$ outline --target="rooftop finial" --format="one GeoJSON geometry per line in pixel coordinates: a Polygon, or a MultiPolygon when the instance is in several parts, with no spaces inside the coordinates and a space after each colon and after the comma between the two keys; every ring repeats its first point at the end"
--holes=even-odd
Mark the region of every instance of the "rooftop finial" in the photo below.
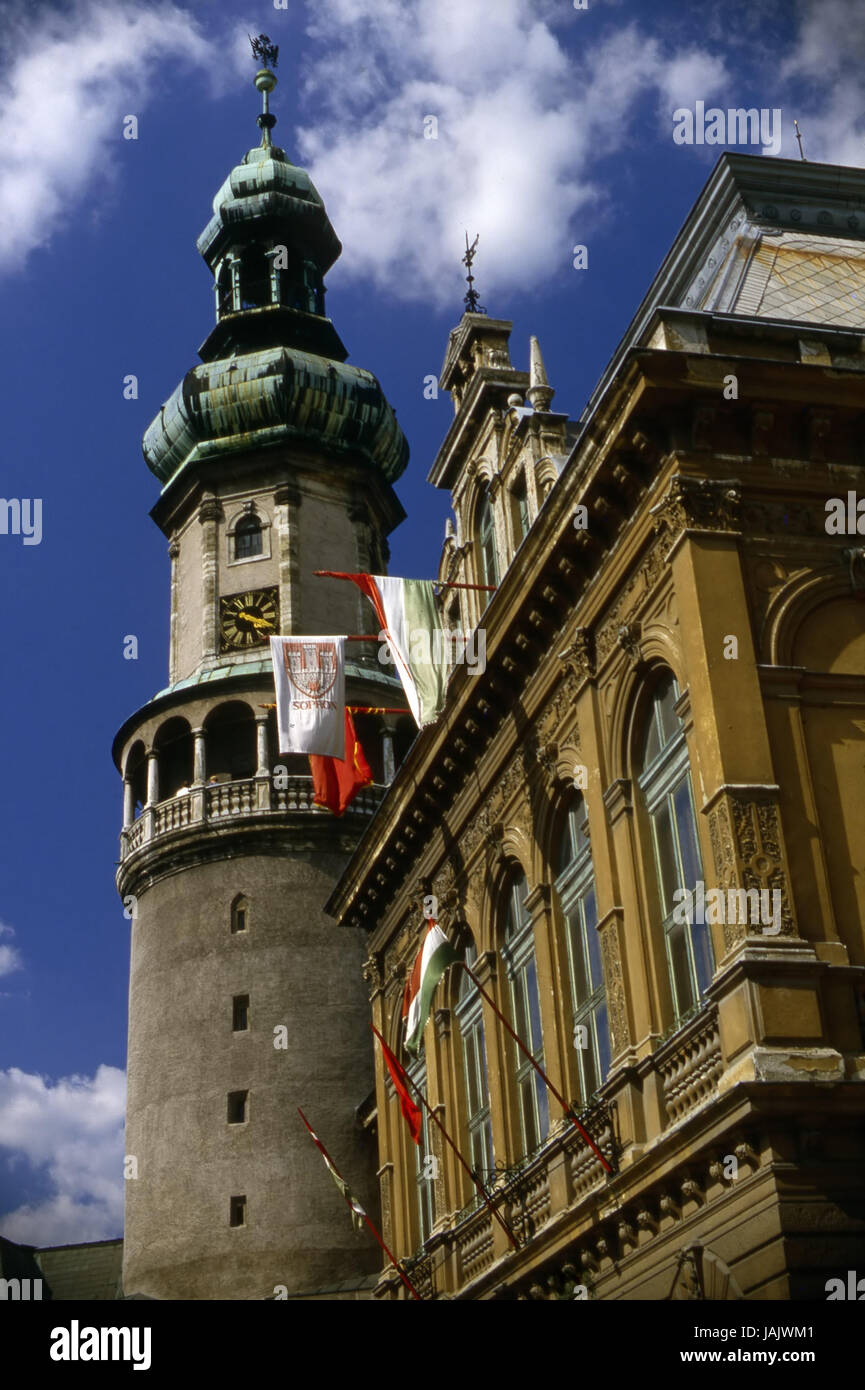
{"type": "Polygon", "coordinates": [[[476,235],[474,242],[470,246],[467,231],[466,233],[466,253],[462,260],[467,269],[467,275],[468,293],[463,297],[467,312],[486,314],[486,310],[479,302],[479,294],[474,288],[474,278],[472,272],[472,267],[480,235],[476,235]]]}
{"type": "Polygon", "coordinates": [[[807,162],[803,149],[802,138],[798,123],[798,120],[794,119],[794,124],[796,131],[796,137],[799,146],[800,158],[802,161],[807,162]]]}
{"type": "Polygon", "coordinates": [[[272,145],[271,131],[276,123],[276,117],[269,112],[269,94],[277,84],[277,78],[271,69],[277,67],[279,47],[271,43],[268,35],[261,34],[254,38],[249,35],[253,56],[264,65],[257,73],[255,79],[255,86],[262,95],[262,112],[257,119],[257,123],[262,130],[262,147],[266,149],[272,145]]]}

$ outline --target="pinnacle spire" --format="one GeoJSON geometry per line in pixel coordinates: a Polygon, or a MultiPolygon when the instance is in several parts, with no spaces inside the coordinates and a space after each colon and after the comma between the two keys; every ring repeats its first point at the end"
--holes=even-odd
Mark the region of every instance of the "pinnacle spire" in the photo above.
{"type": "Polygon", "coordinates": [[[264,64],[256,74],[254,81],[256,88],[262,95],[262,112],[257,118],[257,123],[262,132],[262,148],[269,149],[273,146],[271,132],[276,123],[276,117],[269,112],[269,94],[277,84],[277,78],[271,68],[277,66],[279,47],[272,44],[268,36],[263,33],[253,39],[250,35],[250,40],[253,56],[264,64]]]}
{"type": "Polygon", "coordinates": [[[539,411],[548,411],[555,392],[549,384],[538,338],[533,335],[530,339],[530,383],[527,393],[527,397],[533,409],[539,411]]]}

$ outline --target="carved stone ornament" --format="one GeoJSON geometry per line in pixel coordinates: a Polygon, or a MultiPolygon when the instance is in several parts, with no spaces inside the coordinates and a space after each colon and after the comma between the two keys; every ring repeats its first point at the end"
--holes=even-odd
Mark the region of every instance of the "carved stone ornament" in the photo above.
{"type": "Polygon", "coordinates": [[[559,655],[559,659],[565,667],[581,684],[583,680],[593,679],[595,673],[594,645],[589,629],[584,627],[576,628],[572,641],[559,655]]]}
{"type": "MultiPolygon", "coordinates": [[[[779,814],[770,789],[724,788],[707,809],[710,838],[718,885],[724,891],[731,889],[751,889],[779,892],[781,932],[776,935],[799,936],[789,896],[786,858],[782,844],[779,814]]],[[[730,951],[749,934],[748,921],[726,920],[724,927],[725,948],[730,951]]],[[[758,923],[751,928],[756,934],[764,931],[764,924],[758,923]]],[[[744,915],[726,913],[727,919],[744,915]]]]}
{"type": "Polygon", "coordinates": [[[665,497],[651,509],[656,531],[667,532],[671,541],[683,530],[696,530],[737,532],[740,528],[742,494],[739,482],[734,479],[722,480],[694,478],[677,473],[672,479],[665,497]]]}
{"type": "Polygon", "coordinates": [[[615,917],[601,930],[601,941],[604,979],[607,995],[611,1054],[614,1059],[630,1045],[630,1039],[623,971],[615,917]]]}
{"type": "Polygon", "coordinates": [[[635,619],[620,625],[617,634],[617,642],[627,656],[632,666],[636,667],[642,659],[642,654],[640,642],[641,636],[641,625],[635,619]]]}

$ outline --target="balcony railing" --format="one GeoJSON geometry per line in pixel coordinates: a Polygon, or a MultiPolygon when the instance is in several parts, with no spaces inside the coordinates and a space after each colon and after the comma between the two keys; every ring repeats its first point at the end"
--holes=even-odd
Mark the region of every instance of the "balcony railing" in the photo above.
{"type": "Polygon", "coordinates": [[[662,1081],[662,1090],[668,1122],[672,1125],[712,1096],[723,1070],[723,1065],[717,1011],[715,1006],[701,1008],[697,1016],[678,1032],[655,1054],[654,1061],[662,1081]]]}
{"type": "MultiPolygon", "coordinates": [[[[330,812],[314,804],[312,778],[307,776],[282,777],[277,788],[268,777],[252,778],[198,787],[154,805],[144,807],[137,819],[121,831],[121,862],[145,845],[163,836],[211,823],[222,824],[253,816],[277,821],[286,814],[301,813],[331,817],[330,812]]],[[[345,814],[350,821],[357,817],[369,818],[374,814],[386,790],[384,786],[374,784],[359,791],[345,814]]]]}

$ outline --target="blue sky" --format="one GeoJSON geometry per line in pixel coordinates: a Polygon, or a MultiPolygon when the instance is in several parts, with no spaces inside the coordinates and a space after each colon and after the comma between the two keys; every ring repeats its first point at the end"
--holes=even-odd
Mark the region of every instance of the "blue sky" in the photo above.
{"type": "Polygon", "coordinates": [[[0,304],[3,416],[1,492],[6,499],[42,499],[41,543],[0,533],[6,640],[0,698],[2,864],[0,868],[0,1234],[41,1245],[119,1235],[129,927],[113,888],[122,796],[109,753],[113,734],[124,718],[167,683],[168,567],[165,539],[147,516],[159,489],[141,458],[140,435],[190,365],[212,322],[211,280],[194,247],[219,185],[258,137],[248,33],[267,32],[280,46],[276,141],[310,170],[345,249],[328,278],[328,309],[354,361],[377,374],[412,446],[411,465],[397,489],[409,518],[391,538],[393,574],[434,575],[449,504],[424,481],[453,411],[448,398],[424,399],[424,378],[439,371],[449,332],[462,314],[464,231],[480,235],[476,283],[489,313],[513,320],[512,360],[526,368],[530,333],[539,335],[558,409],[577,417],[721,150],[673,143],[673,110],[695,104],[780,109],[783,156],[797,156],[793,118],[798,117],[809,159],[865,163],[865,21],[860,0],[705,0],[591,0],[579,11],[570,0],[340,0],[172,3],[0,3],[0,304]],[[138,636],[139,660],[122,659],[126,635],[138,636]],[[574,245],[588,247],[588,269],[573,269],[574,245]],[[138,400],[123,399],[123,378],[138,377],[138,400]],[[138,139],[123,139],[125,116],[137,116],[138,139]],[[437,118],[437,139],[424,139],[424,117],[437,118]]]}

